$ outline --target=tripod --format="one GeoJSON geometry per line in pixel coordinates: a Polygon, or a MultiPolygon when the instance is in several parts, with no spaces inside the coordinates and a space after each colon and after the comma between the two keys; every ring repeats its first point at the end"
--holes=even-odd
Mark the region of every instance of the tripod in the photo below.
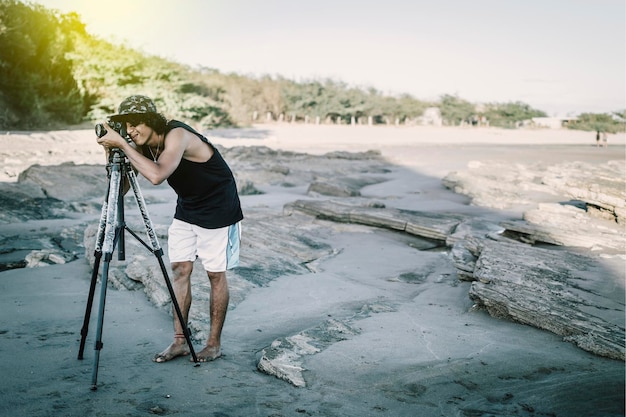
{"type": "Polygon", "coordinates": [[[109,179],[108,191],[102,208],[96,240],[94,255],[95,259],[83,325],[81,329],[81,340],[78,355],[79,360],[83,360],[83,353],[87,335],[100,262],[104,258],[101,281],[100,300],[97,325],[91,390],[97,390],[97,380],[100,352],[103,346],[102,336],[108,275],[110,265],[116,245],[118,246],[118,260],[125,260],[124,230],[126,230],[144,246],[156,256],[165,280],[175,312],[182,326],[184,335],[194,362],[199,367],[199,363],[191,342],[190,333],[179,306],[163,260],[163,251],[160,246],[146,207],[135,173],[132,169],[126,156],[120,149],[116,148],[111,150],[108,163],[109,179]],[[142,216],[151,245],[147,244],[136,234],[126,226],[124,218],[124,183],[123,178],[127,178],[142,216]]]}

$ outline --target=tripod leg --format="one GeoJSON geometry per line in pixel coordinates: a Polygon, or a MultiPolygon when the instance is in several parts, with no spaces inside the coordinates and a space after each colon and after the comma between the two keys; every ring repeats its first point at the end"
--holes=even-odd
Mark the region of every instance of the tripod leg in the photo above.
{"type": "Polygon", "coordinates": [[[101,282],[100,300],[98,318],[96,334],[94,362],[92,372],[92,383],[91,390],[97,390],[97,377],[98,373],[100,352],[103,346],[102,339],[102,332],[104,320],[104,316],[108,274],[111,256],[108,253],[103,264],[103,270],[101,282]]]}
{"type": "Polygon", "coordinates": [[[176,314],[181,324],[186,341],[195,364],[199,367],[199,362],[191,341],[191,333],[183,316],[165,266],[162,258],[163,254],[163,250],[160,246],[157,236],[150,218],[148,214],[144,198],[143,197],[135,174],[132,169],[128,169],[126,173],[130,184],[135,196],[135,199],[143,219],[147,234],[151,242],[153,252],[157,258],[176,314]]]}
{"type": "MultiPolygon", "coordinates": [[[[125,223],[124,205],[123,184],[120,184],[119,190],[119,194],[117,202],[117,213],[116,230],[122,230],[118,237],[118,261],[125,261],[125,237],[123,231],[124,231],[125,223]]],[[[122,182],[123,175],[126,168],[122,164],[120,174],[120,181],[122,182]]]]}
{"type": "Polygon", "coordinates": [[[170,295],[175,312],[181,324],[185,338],[190,350],[194,363],[199,367],[199,362],[192,344],[191,339],[191,332],[188,327],[186,322],[184,321],[182,312],[176,298],[176,296],[169,278],[167,272],[164,262],[162,258],[163,254],[163,249],[159,249],[154,253],[157,258],[167,287],[170,295]]]}
{"type": "Polygon", "coordinates": [[[80,334],[81,334],[81,339],[78,354],[78,359],[82,361],[90,319],[97,280],[98,272],[102,255],[102,245],[104,238],[104,233],[106,225],[107,211],[107,205],[108,195],[103,204],[96,239],[94,254],[94,263],[91,280],[88,298],[85,313],[83,324],[80,334]]]}
{"type": "Polygon", "coordinates": [[[93,300],[95,294],[95,290],[100,261],[102,256],[102,252],[95,254],[95,258],[94,267],[92,274],[88,298],[84,319],[82,328],[81,329],[81,339],[77,359],[82,360],[83,356],[84,349],[88,332],[88,328],[92,310],[93,300]]]}
{"type": "Polygon", "coordinates": [[[104,320],[106,294],[109,268],[117,237],[121,234],[121,230],[117,227],[118,217],[117,219],[118,201],[120,195],[119,191],[121,182],[120,165],[121,167],[119,154],[114,154],[112,163],[108,195],[105,226],[103,235],[102,252],[104,257],[103,270],[101,281],[100,301],[98,319],[98,323],[94,348],[95,352],[92,376],[92,390],[97,390],[97,378],[99,363],[100,351],[103,347],[102,340],[102,331],[104,320]]]}

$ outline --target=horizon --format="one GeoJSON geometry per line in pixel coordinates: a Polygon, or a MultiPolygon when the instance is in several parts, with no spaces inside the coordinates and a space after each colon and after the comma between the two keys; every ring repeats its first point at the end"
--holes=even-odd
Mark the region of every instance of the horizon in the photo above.
{"type": "Polygon", "coordinates": [[[423,2],[408,4],[401,0],[388,0],[383,7],[371,0],[341,1],[319,0],[306,8],[285,0],[257,3],[248,0],[218,1],[188,0],[136,0],[132,2],[115,0],[100,4],[77,0],[35,0],[39,5],[65,13],[76,12],[85,24],[88,32],[105,40],[193,67],[204,67],[253,77],[278,76],[298,82],[328,79],[361,88],[373,88],[385,95],[409,94],[419,100],[434,101],[445,95],[453,95],[476,104],[522,102],[551,116],[572,116],[582,113],[609,113],[626,109],[626,4],[620,0],[602,0],[592,3],[578,0],[498,2],[494,0],[423,2]]]}

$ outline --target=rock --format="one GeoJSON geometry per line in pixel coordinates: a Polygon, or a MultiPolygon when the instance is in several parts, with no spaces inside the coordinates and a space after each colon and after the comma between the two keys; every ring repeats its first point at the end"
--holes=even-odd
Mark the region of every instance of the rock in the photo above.
{"type": "MultiPolygon", "coordinates": [[[[382,181],[391,167],[375,152],[358,153],[338,152],[318,156],[253,147],[236,147],[223,150],[236,175],[241,194],[261,194],[265,186],[308,187],[309,198],[284,205],[283,215],[247,211],[241,267],[228,273],[232,308],[242,301],[248,292],[286,274],[300,274],[318,270],[321,261],[336,254],[326,231],[339,227],[331,222],[360,224],[404,233],[414,241],[420,238],[419,250],[449,247],[449,257],[460,279],[472,281],[469,297],[493,315],[548,330],[595,354],[624,360],[624,309],[622,277],[603,267],[598,257],[583,256],[571,248],[578,247],[608,256],[623,254],[626,246],[622,227],[625,209],[623,166],[619,163],[598,167],[576,164],[522,166],[497,163],[472,163],[468,172],[452,173],[443,181],[448,187],[473,198],[473,203],[495,208],[524,208],[524,220],[494,224],[488,220],[455,213],[424,212],[396,209],[360,196],[362,187],[382,181]],[[534,244],[560,245],[556,250],[539,249],[534,244]],[[333,195],[334,200],[316,200],[319,195],[333,195]],[[593,279],[594,275],[605,277],[602,282],[593,279]]],[[[104,166],[66,164],[58,166],[32,166],[13,184],[0,183],[0,225],[6,229],[11,222],[69,216],[77,212],[100,212],[106,181],[104,166]]],[[[96,224],[80,225],[82,242],[74,243],[76,233],[45,230],[23,236],[3,232],[0,241],[0,268],[67,262],[83,250],[93,267],[96,224]]],[[[131,236],[126,237],[126,261],[112,260],[109,272],[109,284],[123,290],[143,290],[154,304],[170,311],[171,300],[156,257],[131,236]]],[[[278,339],[262,352],[259,368],[283,378],[300,387],[303,383],[301,357],[324,348],[325,333],[311,329],[278,339]]],[[[208,337],[210,284],[200,264],[191,276],[194,296],[189,325],[197,341],[208,337]]],[[[144,224],[129,209],[126,220],[130,228],[143,237],[144,224]]],[[[167,248],[167,225],[155,224],[161,247],[167,248]]],[[[409,270],[398,279],[409,283],[421,278],[409,270]]]]}
{"type": "Polygon", "coordinates": [[[357,194],[363,186],[379,182],[380,174],[384,174],[389,171],[388,163],[384,160],[379,152],[372,151],[359,153],[339,152],[333,152],[322,155],[313,155],[288,151],[274,150],[263,146],[253,147],[243,147],[239,146],[220,150],[233,169],[239,186],[245,185],[241,191],[257,193],[259,187],[266,185],[291,186],[307,186],[316,183],[311,191],[323,194],[328,193],[332,195],[339,193],[343,195],[357,194]],[[324,191],[323,184],[329,185],[328,191],[324,191]],[[372,174],[379,178],[371,179],[372,174]]]}
{"type": "Polygon", "coordinates": [[[360,176],[356,177],[340,177],[332,179],[328,178],[323,180],[319,178],[310,184],[308,189],[307,194],[318,194],[337,197],[355,197],[361,195],[360,190],[366,186],[380,183],[386,181],[386,179],[381,177],[373,177],[360,176]]]}
{"type": "Polygon", "coordinates": [[[269,348],[263,350],[256,366],[260,371],[286,381],[297,387],[302,387],[307,386],[302,375],[303,367],[293,364],[300,356],[293,350],[313,352],[319,351],[307,343],[309,341],[304,338],[298,336],[287,339],[275,340],[269,348]]]}
{"type": "Polygon", "coordinates": [[[45,250],[38,250],[30,252],[25,258],[26,267],[32,268],[37,267],[48,266],[52,264],[64,264],[77,258],[75,255],[67,253],[57,249],[47,249],[45,250]]]}
{"type": "Polygon", "coordinates": [[[333,318],[324,321],[314,327],[302,331],[296,334],[279,338],[274,341],[260,352],[257,359],[257,367],[260,371],[286,381],[297,387],[306,387],[306,382],[303,373],[305,369],[303,363],[304,357],[318,353],[338,342],[350,339],[351,337],[360,333],[359,329],[355,327],[355,323],[374,314],[379,314],[397,311],[394,307],[383,301],[378,300],[370,303],[363,304],[353,316],[342,319],[333,318]]]}
{"type": "Polygon", "coordinates": [[[541,242],[558,245],[600,249],[623,252],[626,248],[626,234],[622,226],[626,209],[626,169],[623,162],[615,161],[597,165],[579,162],[566,163],[550,166],[539,164],[528,166],[518,164],[510,165],[495,162],[470,164],[468,171],[454,172],[443,178],[444,185],[456,192],[471,196],[473,204],[500,209],[508,209],[521,206],[524,210],[524,222],[515,221],[501,224],[508,230],[505,234],[530,243],[541,242]]]}
{"type": "Polygon", "coordinates": [[[89,198],[102,197],[105,193],[107,185],[107,175],[104,166],[100,165],[77,165],[70,162],[55,166],[49,166],[33,165],[20,174],[18,178],[18,183],[23,184],[31,184],[40,188],[47,197],[66,202],[77,201],[83,201],[89,198]]]}
{"type": "Polygon", "coordinates": [[[568,250],[550,250],[524,245],[484,240],[477,248],[480,252],[472,275],[476,281],[472,283],[469,295],[479,308],[485,308],[493,317],[504,318],[550,331],[588,351],[614,359],[624,360],[624,305],[623,284],[619,278],[606,269],[595,259],[568,250]]]}
{"type": "Polygon", "coordinates": [[[101,197],[105,194],[106,184],[106,173],[104,166],[92,165],[76,165],[72,163],[67,163],[55,166],[48,166],[34,165],[20,173],[16,183],[0,183],[0,223],[11,223],[36,219],[66,218],[69,213],[78,212],[95,213],[98,209],[94,203],[86,203],[95,197],[101,197]]]}
{"type": "Polygon", "coordinates": [[[0,224],[10,224],[34,219],[57,218],[63,216],[62,211],[70,208],[67,204],[54,198],[47,197],[41,188],[33,184],[0,183],[0,224]]]}
{"type": "Polygon", "coordinates": [[[306,383],[302,373],[306,369],[302,366],[301,357],[316,354],[328,346],[341,340],[345,340],[359,332],[346,322],[330,319],[313,328],[291,336],[274,340],[270,346],[262,350],[256,366],[260,371],[286,381],[297,387],[305,387],[306,383]]]}
{"type": "Polygon", "coordinates": [[[553,188],[542,183],[541,174],[546,168],[540,164],[528,166],[520,164],[508,164],[495,161],[474,161],[468,164],[468,170],[452,172],[442,179],[443,185],[457,193],[469,196],[472,200],[472,205],[503,210],[518,207],[534,207],[537,201],[542,202],[550,202],[558,200],[558,194],[553,188]]]}
{"type": "Polygon", "coordinates": [[[450,258],[457,269],[459,279],[473,281],[469,296],[478,306],[485,308],[494,316],[528,324],[563,336],[580,347],[602,356],[624,360],[624,329],[623,322],[624,310],[623,293],[615,297],[615,287],[619,285],[620,278],[614,275],[610,278],[614,284],[606,286],[593,277],[607,277],[608,271],[597,271],[602,268],[597,259],[588,258],[566,250],[547,250],[520,243],[509,238],[502,227],[475,219],[470,221],[461,216],[426,213],[392,209],[377,209],[330,201],[299,201],[284,206],[286,212],[301,211],[320,218],[341,222],[350,222],[402,231],[452,243],[450,258]],[[602,313],[609,302],[608,315],[602,313]],[[420,227],[408,227],[418,223],[420,227]]]}
{"type": "Polygon", "coordinates": [[[593,164],[581,162],[570,162],[551,166],[537,165],[507,164],[495,161],[489,162],[471,162],[467,171],[459,171],[448,174],[443,180],[444,185],[458,193],[471,197],[473,204],[492,208],[507,209],[519,206],[532,209],[538,203],[563,203],[563,197],[573,200],[577,200],[592,208],[588,213],[592,215],[596,212],[602,213],[601,216],[617,223],[623,223],[623,214],[626,210],[626,168],[622,161],[615,161],[604,164],[593,164]]]}
{"type": "Polygon", "coordinates": [[[397,209],[381,209],[376,207],[355,205],[344,202],[309,200],[299,200],[286,205],[284,209],[285,213],[291,213],[296,210],[323,219],[347,223],[355,223],[401,231],[421,237],[445,242],[447,238],[466,217],[460,214],[448,213],[421,212],[397,209]]]}
{"type": "Polygon", "coordinates": [[[504,234],[529,243],[545,243],[562,246],[577,247],[621,253],[626,252],[626,235],[621,228],[614,221],[604,220],[595,216],[589,216],[587,211],[570,205],[548,204],[540,204],[537,208],[524,213],[524,221],[510,221],[500,223],[506,230],[504,234]]]}
{"type": "Polygon", "coordinates": [[[571,162],[548,168],[547,172],[542,176],[542,182],[556,190],[562,192],[573,199],[583,201],[593,209],[588,211],[592,216],[596,213],[601,217],[622,224],[626,221],[624,215],[626,211],[626,166],[623,161],[611,161],[605,164],[596,165],[580,162],[571,162]]]}
{"type": "Polygon", "coordinates": [[[68,225],[60,219],[56,225],[54,221],[48,221],[49,227],[35,228],[28,230],[18,230],[17,226],[0,224],[0,271],[19,268],[47,266],[53,264],[62,264],[79,258],[83,254],[82,241],[82,233],[85,226],[80,224],[68,225]]]}

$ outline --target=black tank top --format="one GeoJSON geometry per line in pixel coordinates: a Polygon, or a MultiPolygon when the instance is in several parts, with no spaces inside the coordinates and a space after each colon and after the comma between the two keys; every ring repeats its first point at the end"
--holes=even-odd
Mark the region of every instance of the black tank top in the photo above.
{"type": "Polygon", "coordinates": [[[196,135],[212,149],[214,154],[208,161],[201,163],[189,161],[183,158],[177,168],[167,180],[178,196],[176,210],[174,218],[205,228],[212,229],[229,226],[243,219],[243,215],[234,177],[231,170],[217,149],[202,135],[189,126],[179,121],[172,120],[167,123],[166,136],[172,129],[180,127],[196,135]]]}

